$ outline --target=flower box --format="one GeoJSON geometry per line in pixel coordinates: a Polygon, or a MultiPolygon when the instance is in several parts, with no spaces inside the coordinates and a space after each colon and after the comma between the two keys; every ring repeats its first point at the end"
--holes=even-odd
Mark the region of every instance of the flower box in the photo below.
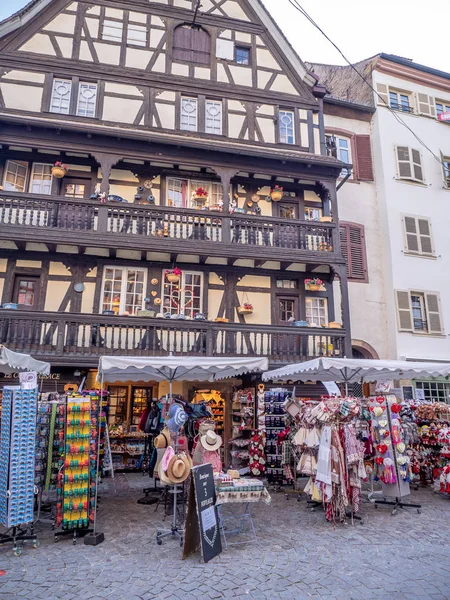
{"type": "Polygon", "coordinates": [[[67,171],[63,167],[59,166],[56,166],[52,167],[52,174],[54,178],[60,179],[64,177],[66,175],[67,171]]]}
{"type": "Polygon", "coordinates": [[[215,322],[222,323],[228,323],[229,321],[230,320],[226,318],[222,318],[218,317],[216,319],[215,317],[215,322]]]}
{"type": "Polygon", "coordinates": [[[156,315],[156,311],[152,310],[137,310],[136,312],[136,316],[143,317],[155,317],[156,315]]]}

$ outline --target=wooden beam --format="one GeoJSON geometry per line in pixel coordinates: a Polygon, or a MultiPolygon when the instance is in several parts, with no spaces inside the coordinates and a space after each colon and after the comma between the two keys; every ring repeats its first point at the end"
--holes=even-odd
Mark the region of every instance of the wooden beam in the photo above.
{"type": "Polygon", "coordinates": [[[116,249],[114,248],[110,248],[109,251],[109,257],[113,259],[117,258],[116,257],[116,249]]]}
{"type": "Polygon", "coordinates": [[[203,265],[205,264],[208,257],[207,255],[201,255],[199,258],[199,264],[203,265]]]}
{"type": "Polygon", "coordinates": [[[170,256],[170,261],[173,265],[174,264],[177,262],[178,253],[171,253],[170,256]]]}
{"type": "Polygon", "coordinates": [[[256,268],[260,267],[268,261],[265,260],[255,260],[254,263],[254,268],[256,268]]]}
{"type": "Polygon", "coordinates": [[[86,246],[79,246],[78,249],[78,253],[79,255],[83,255],[84,254],[86,250],[86,246]]]}
{"type": "Polygon", "coordinates": [[[281,261],[280,264],[280,269],[281,271],[285,271],[289,268],[288,267],[292,265],[294,263],[291,261],[281,261]]]}
{"type": "Polygon", "coordinates": [[[56,254],[57,248],[57,244],[53,243],[46,243],[46,245],[48,249],[49,253],[56,254]]]}
{"type": "Polygon", "coordinates": [[[24,241],[15,241],[16,246],[19,251],[25,251],[26,249],[26,242],[24,241]]]}

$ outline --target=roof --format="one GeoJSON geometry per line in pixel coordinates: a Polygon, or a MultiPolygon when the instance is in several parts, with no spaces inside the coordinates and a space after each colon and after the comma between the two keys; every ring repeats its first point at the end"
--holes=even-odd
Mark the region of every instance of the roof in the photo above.
{"type": "Polygon", "coordinates": [[[378,55],[379,58],[405,66],[430,74],[450,80],[450,73],[446,72],[423,65],[419,63],[415,63],[410,59],[391,54],[382,53],[378,55]]]}
{"type": "Polygon", "coordinates": [[[22,26],[26,24],[31,20],[54,0],[32,0],[21,9],[0,22],[0,37],[3,37],[22,26]]]}

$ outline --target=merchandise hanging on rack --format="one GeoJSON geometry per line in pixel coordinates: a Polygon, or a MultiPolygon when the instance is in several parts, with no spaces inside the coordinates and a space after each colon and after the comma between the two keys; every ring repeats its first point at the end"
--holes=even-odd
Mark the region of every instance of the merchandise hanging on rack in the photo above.
{"type": "Polygon", "coordinates": [[[250,439],[255,426],[255,388],[246,388],[234,392],[232,404],[232,436],[231,443],[232,447],[231,454],[231,465],[233,469],[238,470],[241,475],[248,474],[250,457],[249,451],[250,439]]]}
{"type": "Polygon", "coordinates": [[[37,398],[37,389],[22,389],[12,386],[3,388],[3,400],[0,447],[0,523],[6,527],[7,531],[0,535],[0,543],[13,542],[15,553],[20,555],[22,548],[16,544],[19,541],[32,540],[36,547],[38,543],[33,526],[34,517],[35,473],[35,445],[37,398]]]}
{"type": "Polygon", "coordinates": [[[273,388],[264,390],[264,399],[265,428],[266,434],[265,451],[267,456],[266,465],[266,474],[269,484],[276,486],[286,485],[292,481],[291,475],[291,471],[285,469],[286,449],[283,450],[283,444],[286,437],[286,412],[284,407],[292,398],[292,390],[285,388],[273,388]]]}

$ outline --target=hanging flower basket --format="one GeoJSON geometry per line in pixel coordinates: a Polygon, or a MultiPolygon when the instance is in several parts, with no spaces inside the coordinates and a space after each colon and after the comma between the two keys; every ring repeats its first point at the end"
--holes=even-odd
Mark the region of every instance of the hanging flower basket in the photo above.
{"type": "Polygon", "coordinates": [[[323,284],[323,281],[318,278],[313,278],[311,279],[305,279],[305,285],[307,290],[315,292],[320,291],[323,284]]]}
{"type": "Polygon", "coordinates": [[[238,313],[241,314],[252,314],[253,312],[253,307],[251,303],[245,302],[245,303],[237,308],[238,313]]]}
{"type": "Polygon", "coordinates": [[[171,283],[178,283],[180,279],[181,271],[178,267],[173,268],[175,269],[169,269],[165,271],[165,275],[167,280],[171,283]]]}
{"type": "Polygon", "coordinates": [[[59,161],[58,160],[52,168],[52,176],[58,179],[59,179],[63,178],[66,174],[68,169],[66,165],[59,161]]]}
{"type": "Polygon", "coordinates": [[[283,196],[283,187],[276,185],[275,187],[271,189],[270,194],[272,201],[278,201],[282,200],[283,196]]]}
{"type": "Polygon", "coordinates": [[[227,318],[217,317],[216,319],[215,317],[215,322],[222,323],[228,323],[229,321],[229,319],[227,318]]]}

